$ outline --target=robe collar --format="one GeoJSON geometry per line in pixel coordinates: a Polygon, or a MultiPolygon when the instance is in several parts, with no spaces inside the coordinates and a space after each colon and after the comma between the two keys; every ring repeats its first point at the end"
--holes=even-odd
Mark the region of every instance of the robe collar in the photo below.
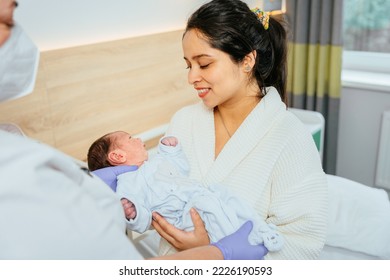
{"type": "Polygon", "coordinates": [[[247,117],[225,145],[216,159],[214,161],[215,147],[215,136],[214,117],[213,110],[202,105],[203,109],[197,114],[193,120],[194,135],[198,135],[194,138],[194,148],[200,172],[204,182],[208,184],[215,182],[222,182],[249,153],[259,144],[261,140],[272,127],[274,122],[283,111],[286,111],[286,106],[281,100],[280,96],[275,88],[269,87],[266,94],[247,117]]]}

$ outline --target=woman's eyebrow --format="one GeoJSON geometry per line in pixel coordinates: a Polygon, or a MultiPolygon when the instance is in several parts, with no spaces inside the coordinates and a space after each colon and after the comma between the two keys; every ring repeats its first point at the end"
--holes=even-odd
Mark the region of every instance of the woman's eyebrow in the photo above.
{"type": "MultiPolygon", "coordinates": [[[[213,56],[206,54],[198,54],[200,55],[196,55],[191,58],[192,60],[196,60],[200,58],[205,57],[209,58],[213,56]]],[[[185,57],[183,57],[184,59],[188,61],[189,60],[185,57]]]]}

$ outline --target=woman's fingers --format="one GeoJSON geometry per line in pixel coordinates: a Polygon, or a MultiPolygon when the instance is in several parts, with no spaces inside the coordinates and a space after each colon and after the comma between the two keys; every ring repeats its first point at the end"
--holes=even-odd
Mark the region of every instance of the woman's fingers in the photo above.
{"type": "Polygon", "coordinates": [[[162,217],[157,213],[153,213],[153,220],[152,224],[161,237],[165,239],[174,247],[178,250],[183,250],[209,244],[210,242],[207,231],[201,218],[197,211],[195,209],[191,209],[190,212],[191,218],[194,224],[194,230],[188,232],[178,229],[169,223],[162,217]]]}
{"type": "Polygon", "coordinates": [[[205,228],[204,223],[199,214],[194,208],[191,208],[190,211],[191,218],[194,225],[195,232],[197,230],[204,230],[205,232],[205,228]]]}
{"type": "Polygon", "coordinates": [[[174,226],[170,224],[161,216],[158,213],[154,212],[152,214],[153,219],[152,221],[152,225],[162,238],[166,239],[169,243],[175,247],[176,247],[175,243],[176,240],[171,236],[170,232],[173,230],[177,230],[174,226]]]}
{"type": "Polygon", "coordinates": [[[205,241],[208,245],[210,242],[209,237],[203,221],[200,216],[198,212],[193,208],[191,208],[190,211],[191,218],[194,225],[194,233],[197,238],[198,238],[200,243],[203,244],[205,241]]]}

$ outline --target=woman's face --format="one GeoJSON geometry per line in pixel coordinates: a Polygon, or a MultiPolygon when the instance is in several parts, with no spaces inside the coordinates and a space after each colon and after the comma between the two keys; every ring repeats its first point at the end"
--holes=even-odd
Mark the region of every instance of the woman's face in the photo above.
{"type": "Polygon", "coordinates": [[[195,29],[186,32],[182,42],[184,57],[189,70],[188,75],[188,82],[193,85],[198,95],[207,107],[212,108],[218,105],[231,103],[245,95],[245,83],[247,83],[247,77],[242,70],[242,66],[234,63],[228,54],[217,49],[211,47],[202,34],[195,29]]]}

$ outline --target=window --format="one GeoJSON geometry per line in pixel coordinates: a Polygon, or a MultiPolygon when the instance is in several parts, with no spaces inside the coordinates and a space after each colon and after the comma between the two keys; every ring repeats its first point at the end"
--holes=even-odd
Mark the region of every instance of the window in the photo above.
{"type": "Polygon", "coordinates": [[[386,0],[345,0],[344,13],[344,47],[346,50],[370,52],[375,52],[390,53],[390,1],[386,0]]]}
{"type": "Polygon", "coordinates": [[[276,15],[284,13],[286,10],[286,0],[264,0],[266,1],[262,1],[262,9],[265,11],[269,11],[272,13],[270,14],[276,15]]]}
{"type": "Polygon", "coordinates": [[[372,72],[377,72],[390,74],[390,1],[386,0],[344,0],[343,29],[344,50],[343,59],[343,69],[372,72]]]}

